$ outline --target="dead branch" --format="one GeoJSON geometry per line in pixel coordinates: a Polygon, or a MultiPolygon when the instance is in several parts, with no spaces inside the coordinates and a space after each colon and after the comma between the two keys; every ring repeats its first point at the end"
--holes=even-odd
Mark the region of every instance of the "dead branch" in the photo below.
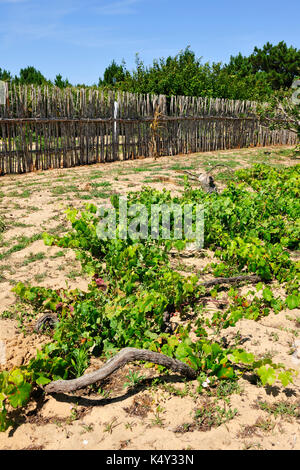
{"type": "Polygon", "coordinates": [[[246,281],[254,282],[258,282],[261,281],[261,277],[257,275],[241,275],[233,277],[230,278],[222,277],[210,280],[200,284],[202,286],[206,287],[210,287],[215,285],[226,284],[230,283],[229,284],[246,281]]]}
{"type": "Polygon", "coordinates": [[[206,173],[197,175],[190,172],[186,170],[177,170],[188,174],[190,178],[198,182],[201,186],[204,191],[209,193],[216,192],[217,192],[217,188],[214,181],[213,177],[208,174],[210,173],[206,173]]]}
{"type": "Polygon", "coordinates": [[[130,362],[137,361],[143,361],[161,365],[190,379],[195,379],[197,376],[197,372],[186,364],[176,359],[173,359],[165,355],[151,351],[132,348],[124,348],[112,358],[108,360],[104,366],[97,370],[73,380],[59,380],[46,385],[44,389],[46,393],[65,393],[75,391],[97,382],[106,378],[114,372],[130,362]]]}
{"type": "Polygon", "coordinates": [[[195,174],[187,170],[177,170],[177,171],[187,173],[191,179],[198,182],[202,187],[203,190],[209,193],[216,192],[218,192],[216,187],[215,182],[211,174],[217,167],[225,167],[230,170],[233,171],[228,165],[220,163],[215,165],[205,173],[195,174]]]}
{"type": "Polygon", "coordinates": [[[54,314],[50,313],[46,313],[40,318],[38,320],[35,325],[34,329],[37,333],[38,332],[47,325],[52,328],[53,327],[54,327],[57,322],[58,324],[58,317],[54,314]]]}
{"type": "Polygon", "coordinates": [[[225,164],[219,163],[221,164],[217,164],[212,167],[207,173],[209,174],[213,171],[218,167],[224,167],[231,171],[233,171],[233,169],[227,165],[225,164]]]}

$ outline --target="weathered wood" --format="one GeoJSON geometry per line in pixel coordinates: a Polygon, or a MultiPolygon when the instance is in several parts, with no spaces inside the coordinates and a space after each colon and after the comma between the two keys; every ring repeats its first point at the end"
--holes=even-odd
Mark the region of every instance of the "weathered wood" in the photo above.
{"type": "Polygon", "coordinates": [[[132,348],[124,348],[112,358],[108,360],[104,366],[96,371],[84,375],[74,380],[59,380],[46,385],[44,389],[46,393],[66,393],[74,391],[95,383],[106,378],[129,362],[138,361],[143,361],[161,365],[190,379],[195,379],[198,375],[196,371],[181,361],[174,359],[162,354],[151,351],[132,348]]]}
{"type": "Polygon", "coordinates": [[[38,332],[47,325],[51,326],[49,327],[54,327],[56,323],[58,323],[58,316],[52,313],[46,313],[40,318],[38,320],[35,325],[34,329],[37,333],[38,332]]]}
{"type": "Polygon", "coordinates": [[[256,275],[238,275],[240,276],[229,277],[231,278],[222,277],[214,279],[200,283],[201,286],[207,287],[211,287],[216,285],[225,284],[232,284],[246,281],[249,282],[259,282],[262,280],[260,276],[256,275]]]}
{"type": "Polygon", "coordinates": [[[28,172],[38,168],[42,169],[66,167],[153,155],[157,156],[244,147],[249,146],[283,145],[293,145],[297,143],[297,136],[286,129],[274,131],[262,126],[255,114],[256,102],[188,97],[183,96],[171,97],[168,110],[166,96],[135,94],[124,92],[101,91],[93,89],[77,89],[71,88],[63,90],[53,87],[17,86],[8,86],[8,100],[6,105],[0,105],[0,174],[28,172]],[[160,129],[154,139],[150,126],[154,119],[157,106],[161,114],[159,118],[160,129]],[[115,100],[119,101],[119,116],[114,120],[113,109],[115,100]]]}

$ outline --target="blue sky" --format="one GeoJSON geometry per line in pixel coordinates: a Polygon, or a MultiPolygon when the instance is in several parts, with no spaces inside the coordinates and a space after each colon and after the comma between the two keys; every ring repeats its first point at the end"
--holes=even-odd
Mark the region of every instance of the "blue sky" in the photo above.
{"type": "Polygon", "coordinates": [[[48,78],[54,79],[56,74],[60,73],[74,84],[80,83],[95,84],[114,58],[119,64],[124,59],[130,71],[134,68],[136,52],[147,65],[152,63],[153,59],[175,54],[189,45],[198,57],[202,57],[203,62],[221,61],[226,63],[231,56],[241,52],[245,55],[251,54],[255,45],[260,47],[268,41],[276,45],[281,40],[300,49],[300,0],[252,0],[248,2],[240,0],[88,0],[0,0],[0,67],[10,70],[15,75],[22,68],[32,64],[48,78]]]}

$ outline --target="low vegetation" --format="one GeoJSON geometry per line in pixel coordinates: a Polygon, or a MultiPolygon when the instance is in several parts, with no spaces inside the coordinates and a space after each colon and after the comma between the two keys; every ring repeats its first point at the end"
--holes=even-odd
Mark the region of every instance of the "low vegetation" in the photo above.
{"type": "MultiPolygon", "coordinates": [[[[48,312],[58,317],[54,330],[49,332],[49,342],[27,365],[0,373],[0,428],[5,431],[11,423],[10,407],[16,408],[25,406],[34,390],[41,389],[52,381],[63,379],[73,379],[82,375],[89,365],[92,357],[110,358],[124,347],[143,348],[178,359],[195,370],[198,380],[198,393],[203,394],[208,385],[214,390],[225,390],[223,383],[232,389],[241,376],[249,374],[254,376],[261,385],[269,386],[279,381],[283,387],[293,382],[295,371],[273,361],[269,355],[258,357],[237,345],[229,346],[220,340],[211,340],[210,330],[222,332],[242,318],[254,321],[285,308],[292,309],[300,306],[298,287],[299,265],[290,254],[299,248],[299,165],[283,168],[277,168],[262,164],[257,164],[250,168],[235,171],[234,178],[222,192],[208,194],[199,189],[192,189],[186,178],[183,192],[176,197],[166,190],[161,191],[147,187],[128,195],[128,206],[142,202],[150,212],[151,204],[203,205],[205,209],[205,231],[204,248],[212,251],[219,262],[211,263],[205,269],[216,277],[230,278],[239,275],[258,275],[260,280],[255,287],[242,296],[235,287],[213,286],[212,288],[201,285],[200,275],[183,275],[172,268],[170,259],[173,252],[182,253],[190,240],[140,239],[100,239],[97,235],[98,218],[96,205],[88,203],[83,211],[72,208],[67,211],[67,217],[73,228],[66,235],[43,234],[45,245],[57,246],[62,251],[68,248],[75,250],[84,270],[91,278],[88,290],[60,288],[56,290],[19,283],[12,289],[22,301],[32,305],[36,314],[48,312]],[[206,299],[217,300],[220,292],[226,288],[228,293],[228,303],[209,318],[202,311],[206,299]],[[272,287],[275,282],[280,283],[285,296],[278,296],[272,287]],[[177,323],[166,322],[166,313],[169,319],[175,313],[181,320],[177,323]]],[[[237,410],[215,408],[211,415],[209,408],[196,411],[194,426],[207,428],[232,419],[237,410]]],[[[134,372],[127,377],[127,386],[137,386],[143,378],[134,372]]],[[[119,215],[119,197],[111,195],[111,204],[119,215]]],[[[26,260],[26,265],[42,257],[41,253],[33,257],[31,253],[26,260]]],[[[162,375],[167,372],[161,365],[158,369],[162,375]]]]}

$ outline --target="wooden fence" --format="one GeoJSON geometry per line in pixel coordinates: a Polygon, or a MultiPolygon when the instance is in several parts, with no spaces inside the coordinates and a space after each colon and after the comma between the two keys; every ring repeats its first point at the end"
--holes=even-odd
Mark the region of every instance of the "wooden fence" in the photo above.
{"type": "Polygon", "coordinates": [[[62,90],[52,87],[39,88],[31,86],[9,87],[5,104],[0,106],[0,174],[8,174],[67,167],[120,160],[134,159],[141,156],[185,154],[189,153],[255,146],[280,145],[295,145],[297,140],[296,135],[286,130],[273,131],[261,125],[255,115],[256,102],[186,97],[172,97],[134,94],[108,91],[102,92],[96,89],[68,89],[62,90]]]}

